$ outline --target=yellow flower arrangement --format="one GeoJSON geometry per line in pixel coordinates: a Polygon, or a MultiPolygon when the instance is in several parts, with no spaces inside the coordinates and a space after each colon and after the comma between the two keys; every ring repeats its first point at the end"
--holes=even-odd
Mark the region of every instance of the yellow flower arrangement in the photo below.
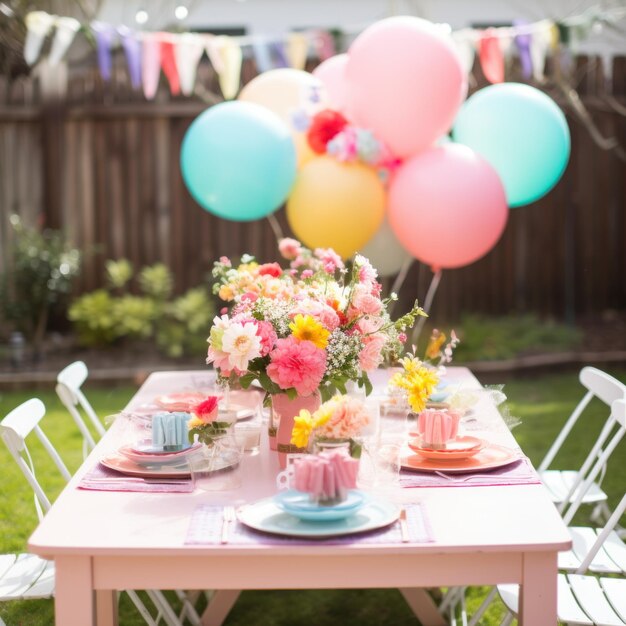
{"type": "Polygon", "coordinates": [[[322,426],[329,420],[333,410],[323,411],[324,412],[317,411],[314,417],[308,410],[304,409],[294,418],[294,425],[292,431],[291,443],[300,448],[307,448],[310,435],[313,430],[322,426]]]}
{"type": "Polygon", "coordinates": [[[436,371],[432,368],[427,366],[419,359],[412,355],[400,359],[400,362],[404,369],[404,372],[399,372],[393,375],[390,381],[390,384],[399,388],[406,390],[409,404],[414,412],[418,413],[424,410],[427,401],[429,397],[433,392],[439,381],[439,377],[436,371]]]}

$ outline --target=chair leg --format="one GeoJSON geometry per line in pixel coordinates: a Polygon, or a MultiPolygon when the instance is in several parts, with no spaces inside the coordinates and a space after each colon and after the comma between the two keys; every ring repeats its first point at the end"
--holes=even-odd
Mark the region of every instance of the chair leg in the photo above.
{"type": "Polygon", "coordinates": [[[507,613],[503,619],[500,626],[510,626],[514,618],[513,614],[509,612],[507,612],[507,613]]]}
{"type": "Polygon", "coordinates": [[[186,615],[192,626],[200,626],[201,622],[201,619],[195,608],[195,603],[200,596],[201,592],[197,591],[191,591],[187,592],[180,590],[176,590],[175,592],[177,596],[182,603],[182,609],[179,615],[179,621],[183,623],[186,615]]]}
{"type": "Polygon", "coordinates": [[[468,626],[477,626],[478,620],[482,617],[489,606],[495,598],[497,593],[497,588],[493,587],[490,591],[477,610],[475,614],[473,614],[468,626]]]}
{"type": "Polygon", "coordinates": [[[160,590],[146,590],[146,592],[159,612],[159,616],[157,619],[157,623],[159,623],[161,616],[168,626],[181,626],[181,622],[176,614],[163,594],[160,590]]]}
{"type": "Polygon", "coordinates": [[[241,593],[240,590],[215,590],[212,595],[211,599],[202,616],[201,623],[204,626],[220,626],[226,618],[241,593]]]}
{"type": "Polygon", "coordinates": [[[135,591],[131,590],[125,590],[134,605],[138,611],[141,615],[148,626],[158,626],[157,622],[155,622],[150,613],[135,591]]]}

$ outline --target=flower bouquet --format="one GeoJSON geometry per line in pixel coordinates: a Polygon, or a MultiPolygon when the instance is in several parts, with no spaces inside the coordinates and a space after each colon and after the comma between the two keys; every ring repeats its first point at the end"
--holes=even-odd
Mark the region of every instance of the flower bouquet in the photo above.
{"type": "Polygon", "coordinates": [[[310,395],[318,390],[325,401],[338,392],[346,393],[346,382],[354,381],[368,393],[372,389],[367,373],[376,369],[385,359],[393,360],[402,352],[406,329],[412,326],[417,316],[426,314],[416,305],[405,315],[396,321],[391,320],[387,307],[396,295],[383,299],[376,271],[365,257],[357,254],[349,269],[332,249],[309,250],[293,239],[283,239],[278,246],[282,256],[290,262],[290,268],[283,268],[277,263],[260,264],[247,254],[236,268],[226,256],[215,263],[213,274],[216,279],[213,291],[232,306],[215,319],[210,331],[207,363],[213,363],[220,377],[232,381],[236,380],[246,389],[255,380],[269,395],[285,393],[292,397],[310,395]]]}
{"type": "Polygon", "coordinates": [[[339,392],[345,395],[347,382],[352,381],[369,393],[372,387],[368,375],[384,361],[394,360],[402,352],[406,329],[412,326],[417,316],[426,315],[416,303],[411,311],[394,322],[388,312],[389,303],[396,297],[382,298],[376,271],[365,257],[357,254],[348,268],[332,249],[309,250],[293,239],[283,239],[279,244],[280,253],[290,264],[284,269],[277,263],[260,264],[247,254],[236,267],[224,256],[214,265],[215,293],[229,304],[215,320],[210,331],[207,363],[213,363],[220,380],[247,388],[256,381],[271,399],[272,423],[270,430],[270,446],[276,433],[280,464],[285,464],[284,454],[300,450],[290,443],[293,419],[304,407],[314,413],[322,400],[327,400],[339,392]]]}

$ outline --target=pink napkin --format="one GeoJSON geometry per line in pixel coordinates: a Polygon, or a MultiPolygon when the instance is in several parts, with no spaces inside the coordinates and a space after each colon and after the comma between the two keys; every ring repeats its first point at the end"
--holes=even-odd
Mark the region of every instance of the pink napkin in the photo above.
{"type": "Polygon", "coordinates": [[[319,497],[334,498],[350,489],[356,488],[356,478],[359,462],[341,451],[322,452],[318,455],[309,455],[297,460],[295,464],[295,489],[319,497]]]}
{"type": "Polygon", "coordinates": [[[194,486],[190,478],[170,479],[159,479],[158,477],[147,479],[125,475],[98,464],[83,477],[77,487],[87,490],[130,492],[169,493],[188,493],[193,492],[194,486]],[[155,482],[160,480],[164,482],[155,482]]]}
{"type": "Polygon", "coordinates": [[[400,474],[400,485],[405,488],[424,487],[466,487],[512,485],[541,484],[540,479],[528,458],[524,457],[518,461],[498,469],[487,471],[477,471],[473,473],[453,473],[447,474],[443,472],[435,473],[403,470],[400,474]]]}
{"type": "Polygon", "coordinates": [[[460,413],[453,411],[426,409],[419,414],[417,423],[418,431],[422,436],[423,444],[442,445],[449,441],[457,436],[460,413]]]}

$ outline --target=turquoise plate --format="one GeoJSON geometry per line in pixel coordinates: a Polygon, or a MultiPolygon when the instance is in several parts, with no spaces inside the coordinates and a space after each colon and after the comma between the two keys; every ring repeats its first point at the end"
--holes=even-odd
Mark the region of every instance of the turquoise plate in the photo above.
{"type": "Polygon", "coordinates": [[[332,506],[321,506],[310,501],[308,494],[294,490],[280,492],[274,496],[274,501],[277,506],[286,512],[299,518],[304,520],[315,521],[331,521],[345,518],[355,513],[361,508],[366,500],[366,496],[363,492],[356,490],[350,490],[346,500],[339,504],[332,506]]]}
{"type": "Polygon", "coordinates": [[[397,521],[399,517],[399,507],[386,501],[372,498],[357,511],[345,518],[337,520],[319,521],[304,520],[281,510],[271,497],[252,504],[241,507],[237,513],[239,521],[250,528],[267,533],[286,536],[309,538],[323,538],[367,532],[388,526],[397,521]]]}

